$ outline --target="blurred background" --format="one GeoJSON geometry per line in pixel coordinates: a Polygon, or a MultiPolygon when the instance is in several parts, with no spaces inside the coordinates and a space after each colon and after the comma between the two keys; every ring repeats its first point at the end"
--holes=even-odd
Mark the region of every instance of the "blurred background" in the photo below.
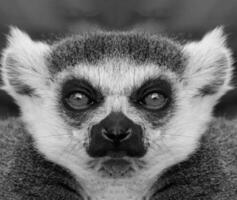
{"type": "MultiPolygon", "coordinates": [[[[199,1],[195,0],[7,0],[0,0],[0,50],[5,46],[5,38],[9,29],[9,25],[14,25],[26,31],[35,39],[43,39],[47,40],[56,38],[66,34],[87,32],[95,30],[99,27],[108,30],[129,30],[135,28],[141,31],[166,34],[180,40],[184,41],[194,39],[199,39],[208,31],[219,25],[224,25],[225,29],[229,36],[229,45],[234,51],[235,59],[237,55],[237,0],[230,0],[226,1],[220,0],[203,0],[199,1]]],[[[217,115],[231,118],[237,115],[237,90],[235,89],[224,96],[216,108],[215,113],[217,115]]],[[[11,98],[7,94],[0,90],[0,117],[4,118],[10,116],[19,114],[19,110],[17,106],[11,98]]],[[[235,75],[233,82],[237,86],[237,76],[235,75]]],[[[237,74],[237,67],[234,73],[237,74]]]]}

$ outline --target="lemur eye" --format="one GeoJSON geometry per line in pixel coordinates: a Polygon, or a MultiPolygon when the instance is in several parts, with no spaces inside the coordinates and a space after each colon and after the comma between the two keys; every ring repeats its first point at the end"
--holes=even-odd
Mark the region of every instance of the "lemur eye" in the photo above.
{"type": "Polygon", "coordinates": [[[91,98],[90,98],[85,94],[81,92],[74,92],[72,93],[65,98],[65,100],[69,107],[70,107],[75,110],[80,110],[88,108],[93,102],[91,98]]]}
{"type": "Polygon", "coordinates": [[[157,110],[163,108],[166,104],[168,100],[168,98],[166,96],[159,92],[152,92],[144,96],[142,100],[141,99],[141,103],[145,108],[153,110],[157,110]]]}

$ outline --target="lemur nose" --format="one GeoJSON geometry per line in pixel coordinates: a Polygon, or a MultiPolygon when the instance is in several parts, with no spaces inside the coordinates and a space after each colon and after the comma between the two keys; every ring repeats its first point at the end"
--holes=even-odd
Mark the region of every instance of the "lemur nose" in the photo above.
{"type": "Polygon", "coordinates": [[[144,155],[146,151],[143,141],[143,135],[141,126],[135,123],[123,114],[124,113],[117,112],[113,112],[110,114],[98,124],[95,125],[91,128],[90,143],[87,149],[88,154],[93,157],[111,156],[112,155],[114,156],[123,155],[135,157],[140,157],[144,155]]]}
{"type": "Polygon", "coordinates": [[[107,140],[114,143],[115,145],[127,140],[132,136],[134,123],[124,115],[121,113],[113,113],[111,114],[103,120],[100,123],[102,127],[101,132],[102,136],[107,140]]]}
{"type": "Polygon", "coordinates": [[[123,130],[118,129],[110,130],[102,129],[102,136],[106,139],[116,144],[117,144],[128,139],[130,139],[128,138],[132,135],[132,131],[129,127],[129,129],[125,131],[123,130]]]}

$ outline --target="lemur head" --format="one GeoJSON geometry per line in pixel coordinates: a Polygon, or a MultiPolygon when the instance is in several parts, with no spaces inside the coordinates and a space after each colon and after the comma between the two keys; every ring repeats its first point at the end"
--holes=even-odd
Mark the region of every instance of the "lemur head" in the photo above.
{"type": "Polygon", "coordinates": [[[2,74],[4,82],[4,88],[16,101],[21,108],[22,118],[33,137],[38,150],[49,159],[67,168],[81,180],[85,180],[106,182],[106,180],[128,181],[140,176],[139,180],[150,180],[166,168],[185,159],[197,148],[199,139],[211,119],[213,108],[220,98],[231,88],[232,62],[231,53],[225,42],[226,38],[221,28],[216,29],[204,36],[203,40],[196,42],[192,42],[182,45],[167,38],[158,36],[152,36],[135,33],[97,33],[90,35],[69,37],[52,45],[41,42],[35,42],[26,34],[13,27],[8,38],[8,44],[2,54],[2,74]]]}

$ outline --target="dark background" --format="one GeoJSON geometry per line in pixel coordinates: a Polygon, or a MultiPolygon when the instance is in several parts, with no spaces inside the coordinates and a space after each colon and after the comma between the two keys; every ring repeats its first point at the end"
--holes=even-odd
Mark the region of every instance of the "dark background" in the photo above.
{"type": "MultiPolygon", "coordinates": [[[[15,25],[29,33],[35,39],[44,39],[55,38],[66,33],[78,33],[92,31],[98,26],[108,30],[127,30],[135,28],[141,31],[166,34],[182,40],[199,39],[208,31],[220,25],[224,25],[229,37],[229,45],[234,51],[235,59],[237,55],[237,0],[164,0],[0,0],[0,50],[5,46],[5,38],[9,29],[9,25],[15,25]]],[[[227,93],[218,105],[215,112],[218,115],[229,117],[234,117],[237,113],[237,89],[227,93]]],[[[9,96],[0,90],[0,117],[12,116],[18,114],[18,109],[9,96]]],[[[237,76],[235,75],[233,82],[236,85],[237,76]]]]}

